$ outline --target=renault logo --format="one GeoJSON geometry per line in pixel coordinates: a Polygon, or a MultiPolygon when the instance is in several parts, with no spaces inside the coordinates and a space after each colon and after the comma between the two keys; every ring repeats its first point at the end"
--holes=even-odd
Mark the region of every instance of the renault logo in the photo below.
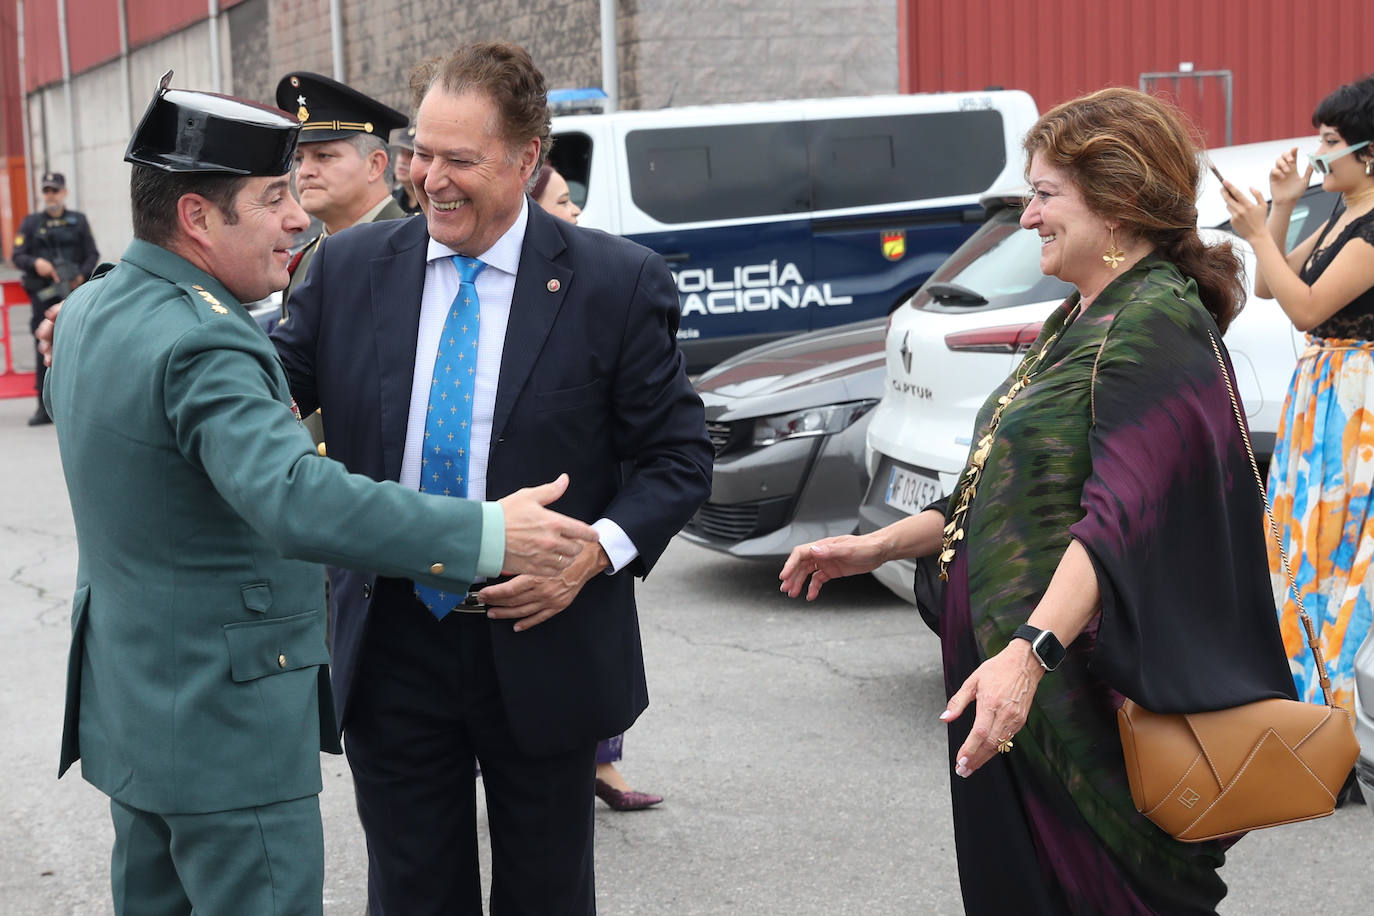
{"type": "Polygon", "coordinates": [[[902,344],[899,352],[901,357],[905,373],[909,375],[911,371],[912,356],[912,352],[909,347],[909,330],[904,333],[902,344]]]}

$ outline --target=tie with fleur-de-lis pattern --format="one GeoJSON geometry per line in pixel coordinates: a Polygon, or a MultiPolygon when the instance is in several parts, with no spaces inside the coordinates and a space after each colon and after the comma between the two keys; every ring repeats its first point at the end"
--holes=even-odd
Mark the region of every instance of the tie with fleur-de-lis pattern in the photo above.
{"type": "MultiPolygon", "coordinates": [[[[475,280],[486,264],[473,258],[455,256],[453,260],[460,278],[459,289],[446,317],[436,354],[428,401],[420,475],[419,491],[459,497],[466,497],[480,310],[475,280]]],[[[465,596],[460,592],[449,592],[417,584],[414,593],[436,618],[443,619],[465,596]]]]}

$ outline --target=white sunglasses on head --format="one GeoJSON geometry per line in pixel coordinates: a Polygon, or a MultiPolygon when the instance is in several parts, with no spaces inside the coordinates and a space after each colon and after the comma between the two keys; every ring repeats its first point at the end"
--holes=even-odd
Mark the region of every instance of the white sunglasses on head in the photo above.
{"type": "Polygon", "coordinates": [[[1331,165],[1334,161],[1369,145],[1371,141],[1365,141],[1349,146],[1342,150],[1319,155],[1308,154],[1309,161],[1316,174],[1325,175],[1331,173],[1331,165]]]}

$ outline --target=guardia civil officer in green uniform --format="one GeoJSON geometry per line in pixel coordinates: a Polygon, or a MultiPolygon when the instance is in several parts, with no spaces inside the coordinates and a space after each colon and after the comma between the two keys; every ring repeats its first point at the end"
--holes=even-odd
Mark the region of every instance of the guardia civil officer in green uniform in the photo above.
{"type": "Polygon", "coordinates": [[[325,230],[302,248],[290,264],[291,282],[283,297],[283,318],[289,313],[289,295],[304,278],[320,238],[362,223],[403,218],[411,215],[391,196],[394,172],[388,139],[394,130],[407,125],[406,115],[340,82],[310,71],[294,71],[281,78],[276,89],[276,103],[282,110],[296,114],[302,125],[295,161],[294,180],[301,205],[309,215],[322,223],[325,230]]]}
{"type": "Polygon", "coordinates": [[[348,473],[341,463],[318,456],[298,420],[274,347],[241,305],[285,286],[289,240],[307,221],[287,187],[299,124],[279,111],[219,95],[168,89],[165,76],[128,147],[134,238],[119,264],[66,299],[56,330],[45,398],[56,426],[79,546],[60,775],[79,757],[83,776],[110,797],[114,832],[112,891],[116,914],[266,916],[322,913],[323,843],[317,795],[321,789],[319,752],[340,750],[328,679],[322,562],[365,569],[442,589],[463,590],[475,576],[520,570],[551,576],[596,535],[589,527],[542,508],[564,490],[566,478],[491,504],[430,495],[348,473]]]}

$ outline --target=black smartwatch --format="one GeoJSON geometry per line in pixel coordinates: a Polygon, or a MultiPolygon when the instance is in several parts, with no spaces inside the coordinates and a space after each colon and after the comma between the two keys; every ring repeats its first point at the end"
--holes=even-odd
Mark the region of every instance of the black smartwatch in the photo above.
{"type": "Polygon", "coordinates": [[[1032,652],[1045,670],[1053,672],[1065,658],[1066,651],[1055,635],[1049,630],[1042,630],[1025,623],[1014,631],[1012,639],[1024,639],[1030,643],[1032,652]]]}

